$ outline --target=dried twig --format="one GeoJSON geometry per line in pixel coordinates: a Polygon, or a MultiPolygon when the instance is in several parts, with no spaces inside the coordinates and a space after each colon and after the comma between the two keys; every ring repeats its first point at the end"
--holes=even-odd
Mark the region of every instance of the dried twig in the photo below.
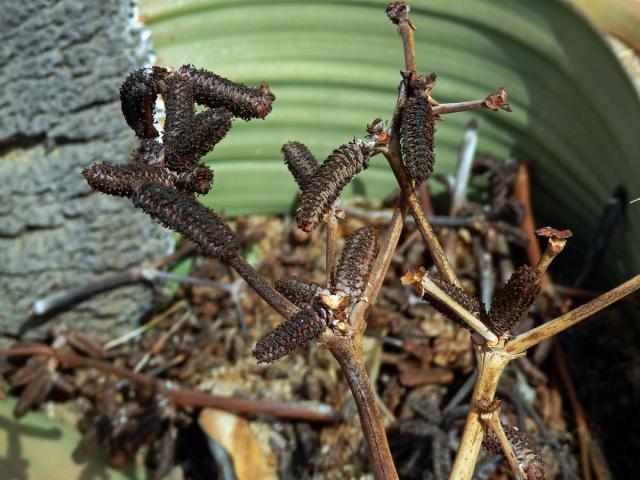
{"type": "Polygon", "coordinates": [[[433,107],[434,114],[439,115],[482,109],[490,109],[494,111],[501,109],[511,113],[512,110],[508,103],[508,96],[506,91],[503,87],[499,87],[495,92],[480,100],[462,102],[445,104],[439,104],[433,107]]]}
{"type": "Polygon", "coordinates": [[[589,317],[640,288],[640,275],[638,275],[589,302],[538,327],[519,335],[508,342],[505,347],[508,352],[515,354],[522,353],[544,340],[553,336],[563,331],[581,321],[589,317]]]}
{"type": "Polygon", "coordinates": [[[26,347],[0,350],[0,356],[24,356],[41,355],[55,358],[66,368],[93,368],[101,371],[127,380],[137,385],[150,387],[177,405],[186,406],[217,408],[238,413],[265,414],[310,421],[331,422],[338,420],[338,416],[331,406],[314,402],[284,402],[264,400],[252,400],[243,398],[222,396],[184,389],[174,389],[163,381],[144,374],[134,372],[126,368],[119,367],[102,360],[81,356],[67,350],[57,350],[44,345],[37,344],[26,347]]]}

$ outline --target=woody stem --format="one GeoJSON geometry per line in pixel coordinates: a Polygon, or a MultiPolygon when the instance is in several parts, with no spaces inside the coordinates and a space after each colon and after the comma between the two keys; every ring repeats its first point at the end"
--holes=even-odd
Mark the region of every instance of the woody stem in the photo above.
{"type": "Polygon", "coordinates": [[[281,315],[288,319],[299,312],[299,308],[288,300],[267,283],[261,275],[239,254],[235,254],[225,259],[229,266],[231,266],[265,301],[281,315]]]}

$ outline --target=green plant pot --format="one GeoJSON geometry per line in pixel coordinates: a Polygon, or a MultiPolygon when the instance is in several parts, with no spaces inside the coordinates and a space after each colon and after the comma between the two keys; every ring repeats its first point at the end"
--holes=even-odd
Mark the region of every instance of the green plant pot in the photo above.
{"type": "MultiPolygon", "coordinates": [[[[570,5],[560,0],[525,2],[518,0],[415,0],[410,2],[416,33],[417,66],[423,73],[436,72],[439,80],[433,95],[441,102],[480,99],[502,84],[509,91],[513,113],[483,111],[449,116],[439,123],[436,139],[436,172],[452,172],[465,125],[472,117],[478,120],[480,132],[479,150],[532,162],[535,209],[538,222],[574,230],[576,239],[570,243],[569,256],[583,255],[592,237],[603,205],[615,186],[622,183],[633,197],[640,195],[640,134],[640,101],[630,79],[598,31],[570,5]]],[[[282,212],[291,209],[296,188],[281,159],[280,146],[288,140],[304,141],[320,159],[353,136],[363,136],[365,125],[378,115],[390,120],[403,62],[401,40],[384,14],[385,0],[355,0],[342,2],[304,1],[142,0],[141,11],[152,34],[158,63],[178,66],[186,62],[215,71],[223,76],[254,85],[266,79],[277,97],[273,112],[265,121],[237,122],[228,137],[206,159],[215,166],[216,184],[204,202],[231,215],[264,212],[282,212]]],[[[631,205],[602,267],[610,282],[626,278],[640,270],[640,204],[631,205]]],[[[396,184],[383,158],[376,158],[359,183],[366,195],[377,198],[387,195],[396,184]]]]}

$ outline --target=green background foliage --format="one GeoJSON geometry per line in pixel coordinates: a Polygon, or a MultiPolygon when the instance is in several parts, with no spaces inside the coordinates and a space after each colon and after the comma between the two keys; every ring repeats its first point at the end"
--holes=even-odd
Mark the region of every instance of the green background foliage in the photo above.
{"type": "MultiPolygon", "coordinates": [[[[532,162],[536,212],[538,221],[572,229],[577,236],[570,248],[581,255],[591,239],[603,204],[617,183],[625,185],[633,198],[640,192],[640,166],[636,160],[640,147],[640,100],[630,80],[601,35],[567,3],[557,0],[524,1],[518,0],[417,0],[410,2],[416,33],[417,66],[422,73],[437,72],[439,81],[432,95],[442,103],[482,98],[501,84],[507,88],[514,113],[484,111],[446,116],[436,131],[436,173],[451,172],[456,162],[458,145],[467,122],[473,117],[479,122],[479,150],[532,162]]],[[[320,159],[354,136],[363,136],[365,125],[378,115],[390,120],[403,62],[401,40],[384,13],[385,1],[357,0],[336,2],[304,1],[142,0],[141,9],[146,25],[150,28],[160,64],[177,66],[186,63],[213,70],[231,79],[255,85],[266,79],[277,97],[272,114],[265,121],[237,122],[228,137],[207,158],[215,167],[216,183],[204,202],[231,215],[289,210],[294,202],[295,186],[282,162],[279,148],[286,140],[302,140],[320,159]]],[[[614,251],[607,256],[607,269],[616,278],[627,277],[640,268],[640,226],[637,207],[631,206],[614,251]]],[[[394,187],[393,178],[383,158],[376,158],[357,184],[358,190],[373,198],[385,197],[394,187]]]]}

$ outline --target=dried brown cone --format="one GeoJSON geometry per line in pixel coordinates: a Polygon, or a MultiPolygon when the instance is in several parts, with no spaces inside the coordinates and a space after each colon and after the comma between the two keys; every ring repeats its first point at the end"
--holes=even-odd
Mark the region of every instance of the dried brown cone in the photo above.
{"type": "Polygon", "coordinates": [[[323,216],[331,207],[344,187],[361,171],[368,167],[370,151],[366,144],[360,140],[356,139],[335,149],[317,170],[300,197],[296,213],[297,226],[304,231],[309,232],[319,223],[323,216]]]}
{"type": "Polygon", "coordinates": [[[265,81],[258,87],[248,87],[242,84],[236,83],[208,71],[196,68],[190,65],[183,65],[177,73],[190,81],[193,86],[196,102],[213,108],[223,107],[230,111],[234,116],[248,120],[252,118],[264,118],[270,113],[275,96],[269,89],[268,85],[265,81]]]}
{"type": "Polygon", "coordinates": [[[322,287],[311,281],[291,276],[293,277],[287,277],[277,280],[275,284],[275,289],[298,307],[303,308],[307,308],[311,306],[315,297],[319,295],[322,290],[322,287]]]}
{"type": "Polygon", "coordinates": [[[122,112],[128,124],[139,138],[146,139],[156,137],[159,135],[153,124],[154,120],[153,116],[156,97],[161,88],[161,83],[167,74],[167,70],[160,67],[152,67],[150,68],[143,68],[135,71],[130,74],[120,88],[120,95],[122,112]]]}
{"type": "MultiPolygon", "coordinates": [[[[503,429],[517,459],[520,466],[527,475],[527,480],[543,480],[546,478],[545,471],[545,464],[538,449],[532,440],[526,432],[521,431],[514,427],[502,424],[503,429]]],[[[502,447],[494,431],[489,429],[483,439],[483,444],[491,453],[503,453],[502,447]]]]}
{"type": "Polygon", "coordinates": [[[358,296],[364,291],[378,250],[376,230],[370,226],[365,226],[356,230],[347,238],[345,246],[341,254],[336,270],[336,287],[347,295],[352,296],[358,296]]]}
{"type": "Polygon", "coordinates": [[[299,312],[279,325],[271,332],[262,337],[257,343],[255,348],[252,353],[258,363],[271,363],[295,351],[300,347],[305,345],[311,340],[315,338],[326,329],[326,321],[318,315],[314,309],[306,309],[299,312]]]}
{"type": "MultiPolygon", "coordinates": [[[[481,318],[485,313],[484,305],[474,296],[465,290],[449,282],[438,275],[430,275],[429,278],[442,290],[457,303],[477,318],[481,318]]],[[[430,295],[428,291],[425,291],[424,296],[428,299],[432,306],[446,317],[463,327],[470,329],[469,325],[458,317],[458,315],[446,305],[430,295]]]]}
{"type": "Polygon", "coordinates": [[[501,335],[509,331],[520,321],[541,291],[540,280],[541,274],[537,269],[526,265],[522,265],[514,272],[505,286],[494,294],[490,311],[483,319],[489,328],[497,335],[501,335]]]}
{"type": "Polygon", "coordinates": [[[197,164],[190,170],[177,174],[176,187],[182,191],[203,194],[208,193],[213,183],[214,177],[214,173],[208,166],[201,164],[197,164]]]}
{"type": "Polygon", "coordinates": [[[164,145],[154,138],[149,140],[142,140],[138,149],[134,151],[132,159],[133,163],[139,163],[153,165],[164,166],[164,145]]]}
{"type": "Polygon", "coordinates": [[[428,101],[421,94],[408,98],[402,111],[401,126],[401,135],[402,157],[404,165],[410,178],[418,184],[422,183],[431,176],[435,164],[434,147],[435,117],[428,101]]]}
{"type": "Polygon", "coordinates": [[[28,359],[26,363],[13,374],[11,378],[11,385],[14,387],[21,387],[33,381],[46,367],[47,359],[41,356],[33,356],[28,359]]]}
{"type": "Polygon", "coordinates": [[[166,227],[180,233],[194,244],[203,254],[213,257],[224,259],[239,254],[240,244],[235,234],[229,227],[224,220],[213,211],[199,203],[196,199],[172,188],[161,185],[148,183],[134,185],[133,203],[166,227]]]}
{"type": "Polygon", "coordinates": [[[183,158],[182,154],[190,148],[186,138],[190,129],[194,127],[195,109],[193,86],[181,76],[174,74],[167,79],[167,87],[164,99],[166,114],[163,136],[165,159],[168,167],[177,171],[184,171],[194,164],[193,158],[183,158]]]}
{"type": "Polygon", "coordinates": [[[318,162],[314,156],[305,145],[300,142],[294,141],[290,141],[283,145],[281,150],[284,157],[284,161],[299,187],[302,192],[305,189],[313,176],[319,168],[318,162]]]}
{"type": "Polygon", "coordinates": [[[53,388],[55,384],[55,380],[51,372],[44,370],[40,370],[37,375],[24,389],[14,409],[14,416],[17,418],[24,416],[28,411],[42,403],[46,398],[53,388]]]}
{"type": "Polygon", "coordinates": [[[171,148],[167,145],[166,161],[169,168],[178,171],[184,171],[196,164],[201,157],[209,152],[224,138],[231,128],[232,114],[223,108],[206,110],[194,116],[186,129],[181,130],[178,137],[171,143],[171,148]]]}
{"type": "Polygon", "coordinates": [[[177,178],[175,174],[165,169],[157,166],[138,163],[136,164],[121,164],[117,165],[109,164],[94,164],[84,169],[82,173],[91,188],[106,194],[115,196],[130,197],[133,193],[133,184],[136,182],[151,182],[164,185],[169,187],[173,186],[177,178]]]}

